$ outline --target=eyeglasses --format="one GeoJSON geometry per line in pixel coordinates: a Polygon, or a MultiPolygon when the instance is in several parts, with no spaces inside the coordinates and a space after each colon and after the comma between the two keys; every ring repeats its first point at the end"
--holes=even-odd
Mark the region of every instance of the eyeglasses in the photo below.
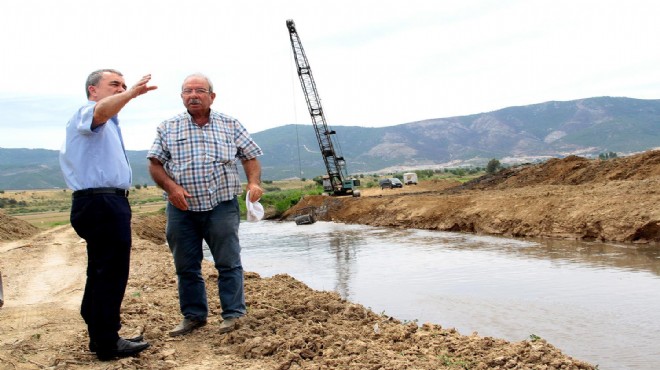
{"type": "Polygon", "coordinates": [[[183,95],[191,95],[193,92],[197,94],[205,94],[209,93],[209,90],[202,88],[198,88],[196,89],[183,89],[182,92],[183,95]]]}

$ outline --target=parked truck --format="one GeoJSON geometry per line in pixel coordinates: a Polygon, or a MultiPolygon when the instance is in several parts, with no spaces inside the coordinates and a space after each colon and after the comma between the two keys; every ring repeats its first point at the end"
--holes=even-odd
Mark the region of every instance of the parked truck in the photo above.
{"type": "Polygon", "coordinates": [[[413,173],[404,173],[403,176],[404,181],[403,181],[405,185],[417,185],[418,181],[418,178],[416,173],[412,172],[413,173]]]}

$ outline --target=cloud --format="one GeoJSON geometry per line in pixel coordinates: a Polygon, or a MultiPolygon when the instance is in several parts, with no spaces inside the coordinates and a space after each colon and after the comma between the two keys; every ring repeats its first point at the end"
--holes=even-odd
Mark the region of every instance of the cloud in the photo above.
{"type": "Polygon", "coordinates": [[[427,119],[472,114],[517,105],[609,95],[648,99],[660,97],[660,24],[656,19],[655,2],[634,0],[624,4],[613,0],[506,1],[482,0],[467,2],[412,0],[405,3],[377,0],[317,2],[294,0],[283,3],[268,1],[237,2],[201,0],[194,3],[170,0],[116,1],[111,4],[77,0],[45,1],[29,0],[0,4],[4,20],[0,25],[0,47],[7,51],[0,62],[0,97],[30,99],[31,104],[1,100],[0,124],[4,130],[11,122],[15,139],[0,139],[0,145],[56,147],[54,131],[52,143],[42,144],[28,128],[50,129],[54,122],[66,121],[84,98],[84,80],[91,70],[108,67],[122,70],[129,85],[148,72],[159,89],[129,104],[120,115],[129,149],[147,149],[155,124],[183,109],[177,93],[184,76],[200,71],[213,78],[218,95],[214,108],[238,118],[252,133],[291,123],[310,123],[310,119],[295,68],[285,20],[293,18],[305,48],[329,124],[379,127],[427,119]],[[50,102],[65,97],[53,111],[50,102]]]}

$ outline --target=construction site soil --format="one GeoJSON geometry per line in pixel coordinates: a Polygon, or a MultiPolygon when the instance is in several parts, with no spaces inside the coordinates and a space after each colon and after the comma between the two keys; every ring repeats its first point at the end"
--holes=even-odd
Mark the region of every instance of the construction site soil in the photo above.
{"type": "MultiPolygon", "coordinates": [[[[101,363],[87,349],[88,340],[84,324],[78,312],[85,280],[86,257],[85,244],[68,225],[40,231],[29,224],[0,212],[0,269],[4,284],[4,307],[0,308],[0,369],[369,369],[593,369],[597,366],[569,357],[540,337],[515,343],[441,327],[441,323],[405,323],[342,299],[335,292],[315,291],[285,274],[266,278],[247,271],[245,285],[248,311],[237,330],[221,335],[217,329],[221,310],[214,287],[217,276],[210,261],[203,264],[211,312],[208,325],[184,337],[171,338],[166,333],[180,321],[173,261],[164,240],[165,217],[161,214],[134,217],[134,234],[131,273],[122,309],[122,335],[142,334],[153,345],[139,356],[101,363]]],[[[290,220],[298,208],[313,206],[322,220],[380,226],[455,231],[521,237],[567,238],[630,244],[657,245],[660,241],[660,151],[650,151],[638,155],[604,161],[572,157],[509,169],[463,184],[446,181],[428,181],[398,189],[363,189],[361,197],[308,196],[278,219],[290,220]]]]}

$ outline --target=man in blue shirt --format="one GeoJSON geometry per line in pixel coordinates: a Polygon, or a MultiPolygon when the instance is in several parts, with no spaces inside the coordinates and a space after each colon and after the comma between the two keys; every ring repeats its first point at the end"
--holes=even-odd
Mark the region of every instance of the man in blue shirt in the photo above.
{"type": "Polygon", "coordinates": [[[219,327],[221,334],[237,329],[238,318],[246,314],[243,273],[238,234],[240,215],[237,196],[243,192],[236,163],[240,161],[247,178],[246,189],[249,193],[252,202],[258,201],[264,191],[260,186],[261,167],[257,157],[262,155],[262,151],[238,120],[210,108],[216,96],[209,78],[201,74],[192,74],[185,79],[182,86],[181,97],[186,111],[161,123],[157,129],[157,136],[148,154],[150,175],[168,195],[166,237],[173,255],[178,281],[179,300],[183,321],[169,332],[170,336],[184,335],[206,324],[208,313],[207,297],[201,267],[203,258],[202,241],[206,241],[213,257],[218,274],[217,282],[223,319],[219,327]]]}
{"type": "Polygon", "coordinates": [[[73,192],[70,222],[77,234],[87,242],[88,263],[86,284],[81,306],[81,314],[88,327],[90,351],[95,352],[100,361],[134,355],[149,347],[149,343],[142,341],[141,337],[126,339],[120,337],[118,333],[121,327],[120,310],[128,279],[129,272],[131,241],[131,209],[127,197],[131,182],[131,169],[126,155],[117,114],[129,101],[158,87],[147,85],[152,75],[145,76],[128,90],[121,72],[109,68],[91,72],[86,82],[87,103],[78,110],[68,122],[66,130],[66,140],[60,152],[60,164],[66,183],[73,192]]]}

